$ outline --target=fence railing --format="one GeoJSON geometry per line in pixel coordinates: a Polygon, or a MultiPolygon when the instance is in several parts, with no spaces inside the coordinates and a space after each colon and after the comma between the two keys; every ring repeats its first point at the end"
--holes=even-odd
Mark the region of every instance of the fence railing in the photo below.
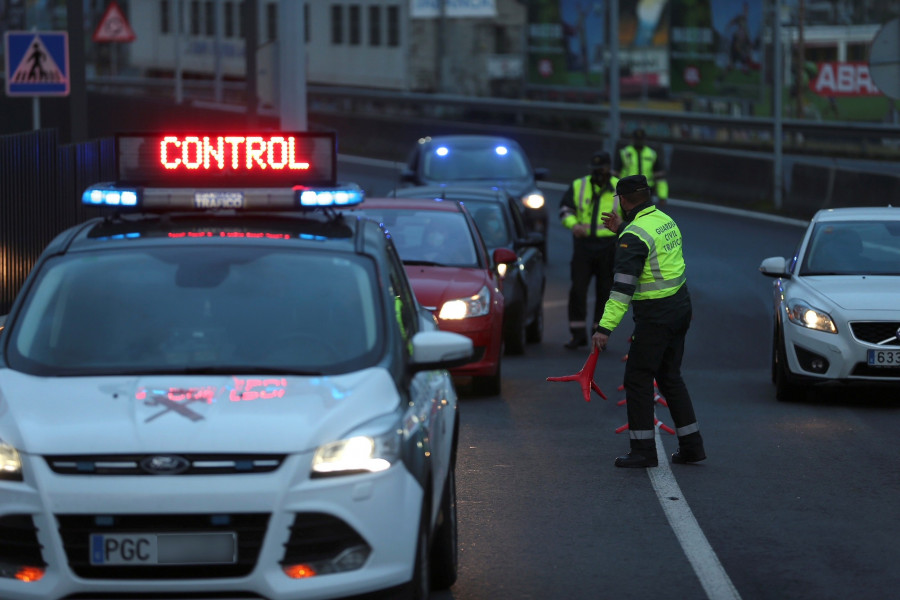
{"type": "MultiPolygon", "coordinates": [[[[345,114],[489,123],[560,132],[592,133],[609,138],[609,107],[605,105],[416,93],[317,85],[307,85],[307,105],[310,112],[345,114]]],[[[622,107],[620,111],[619,139],[626,139],[633,128],[644,127],[649,138],[657,143],[669,143],[765,152],[773,151],[775,121],[771,118],[733,116],[681,111],[664,111],[622,107]]],[[[792,119],[782,119],[783,151],[788,154],[882,161],[900,160],[900,124],[815,121],[792,119]]],[[[92,90],[174,97],[174,80],[115,77],[95,77],[88,82],[92,90]]],[[[211,103],[215,101],[213,81],[183,80],[184,99],[194,103],[211,103]]],[[[246,88],[242,82],[222,82],[222,104],[242,111],[246,105],[246,88]]],[[[261,105],[260,114],[275,115],[276,111],[271,106],[261,105]]]]}
{"type": "Polygon", "coordinates": [[[112,138],[70,145],[58,145],[57,130],[40,130],[35,132],[0,136],[0,314],[7,313],[17,293],[36,260],[47,244],[61,231],[84,220],[91,213],[78,202],[81,192],[91,183],[114,178],[115,168],[112,138]]]}

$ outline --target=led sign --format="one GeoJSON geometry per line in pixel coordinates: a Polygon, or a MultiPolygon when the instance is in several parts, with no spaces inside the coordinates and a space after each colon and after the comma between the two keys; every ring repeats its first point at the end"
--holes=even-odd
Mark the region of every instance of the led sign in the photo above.
{"type": "Polygon", "coordinates": [[[174,186],[219,187],[277,187],[301,185],[332,186],[336,184],[336,141],[334,133],[318,132],[266,132],[260,133],[191,132],[186,133],[138,134],[120,134],[116,139],[118,183],[158,187],[174,186]]]}

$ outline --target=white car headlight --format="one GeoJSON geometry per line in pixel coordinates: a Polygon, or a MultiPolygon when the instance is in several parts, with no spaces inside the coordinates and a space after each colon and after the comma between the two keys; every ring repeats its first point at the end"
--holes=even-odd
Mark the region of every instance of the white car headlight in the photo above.
{"type": "Polygon", "coordinates": [[[346,475],[361,473],[372,473],[386,470],[400,458],[400,432],[395,429],[384,434],[375,436],[356,436],[322,445],[316,450],[312,463],[313,476],[346,475]]]}
{"type": "Polygon", "coordinates": [[[837,333],[837,328],[829,314],[811,307],[803,301],[799,300],[794,300],[787,305],[787,316],[792,323],[808,328],[829,333],[837,333]]]}
{"type": "Polygon", "coordinates": [[[20,456],[17,450],[11,445],[0,439],[0,480],[13,480],[22,481],[22,468],[20,456]]]}
{"type": "Polygon", "coordinates": [[[490,291],[486,285],[476,295],[466,298],[451,300],[444,303],[441,308],[438,315],[440,319],[453,320],[459,320],[474,317],[484,316],[490,312],[490,291]]]}
{"type": "Polygon", "coordinates": [[[542,193],[538,191],[535,191],[523,196],[522,201],[524,205],[528,208],[533,209],[539,209],[543,207],[545,203],[545,199],[542,193]]]}

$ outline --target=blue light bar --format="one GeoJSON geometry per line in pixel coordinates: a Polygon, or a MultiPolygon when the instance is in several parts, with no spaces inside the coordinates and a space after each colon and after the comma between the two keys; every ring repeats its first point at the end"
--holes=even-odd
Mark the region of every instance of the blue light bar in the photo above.
{"type": "Polygon", "coordinates": [[[504,156],[508,153],[508,151],[507,147],[500,145],[495,148],[495,151],[497,155],[504,156]]]}
{"type": "Polygon", "coordinates": [[[82,199],[82,203],[86,205],[99,206],[138,207],[138,193],[136,189],[132,188],[122,188],[110,183],[99,183],[90,186],[83,192],[82,199]]]}
{"type": "Polygon", "coordinates": [[[306,188],[300,187],[295,189],[297,189],[300,205],[305,208],[334,207],[339,207],[357,205],[363,202],[364,198],[364,194],[363,190],[357,187],[327,188],[306,188]]]}

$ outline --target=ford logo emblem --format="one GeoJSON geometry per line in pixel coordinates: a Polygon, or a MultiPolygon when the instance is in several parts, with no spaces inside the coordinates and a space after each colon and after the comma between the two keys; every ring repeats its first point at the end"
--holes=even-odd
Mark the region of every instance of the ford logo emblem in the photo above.
{"type": "Polygon", "coordinates": [[[141,468],[147,473],[155,475],[174,475],[182,473],[188,469],[191,465],[190,461],[183,457],[175,455],[158,455],[147,457],[140,461],[141,468]]]}

